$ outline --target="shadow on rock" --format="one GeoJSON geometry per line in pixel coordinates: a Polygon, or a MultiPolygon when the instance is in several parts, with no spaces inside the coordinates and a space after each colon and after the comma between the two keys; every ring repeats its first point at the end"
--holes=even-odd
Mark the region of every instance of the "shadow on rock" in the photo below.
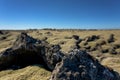
{"type": "Polygon", "coordinates": [[[10,48],[4,51],[0,54],[0,70],[5,69],[6,69],[12,66],[13,68],[17,68],[26,66],[34,64],[41,64],[45,66],[45,68],[51,71],[53,70],[56,64],[57,63],[61,61],[63,56],[64,56],[60,50],[61,49],[59,45],[51,45],[48,43],[47,42],[35,39],[29,36],[25,33],[21,33],[18,37],[13,46],[10,48]]]}
{"type": "Polygon", "coordinates": [[[77,49],[72,50],[72,51],[65,55],[59,50],[61,49],[59,45],[51,45],[47,42],[42,40],[38,40],[33,38],[29,36],[25,33],[21,33],[18,37],[13,46],[4,51],[0,53],[0,70],[12,68],[15,69],[19,69],[19,68],[34,64],[41,64],[48,70],[53,71],[51,76],[50,80],[120,80],[118,73],[107,67],[103,66],[94,58],[84,51],[81,51],[77,49]]]}
{"type": "Polygon", "coordinates": [[[103,66],[94,58],[84,51],[81,51],[77,49],[74,50],[70,52],[69,53],[67,56],[65,56],[61,62],[57,64],[55,68],[52,73],[51,78],[50,80],[120,80],[118,73],[114,71],[113,70],[103,66]]]}

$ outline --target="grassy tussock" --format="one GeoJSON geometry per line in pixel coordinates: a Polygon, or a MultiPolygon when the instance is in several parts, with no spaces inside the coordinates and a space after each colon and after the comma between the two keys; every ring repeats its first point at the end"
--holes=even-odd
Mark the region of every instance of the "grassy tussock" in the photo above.
{"type": "MultiPolygon", "coordinates": [[[[106,66],[112,67],[112,68],[120,73],[120,30],[115,30],[99,31],[76,31],[68,30],[70,31],[65,30],[61,31],[53,30],[34,30],[32,31],[27,31],[29,35],[30,35],[35,38],[43,40],[47,37],[46,41],[47,41],[51,44],[60,44],[61,47],[63,52],[67,52],[73,48],[75,44],[75,40],[72,37],[72,35],[77,35],[82,39],[84,40],[87,36],[95,35],[99,35],[100,37],[100,39],[97,39],[93,41],[88,42],[84,41],[83,41],[79,44],[81,48],[81,49],[86,50],[87,47],[89,49],[87,50],[91,55],[95,57],[99,60],[100,60],[103,65],[108,65],[106,66]],[[108,38],[109,38],[110,34],[114,34],[114,40],[116,41],[109,43],[107,42],[108,38]],[[112,54],[111,55],[109,51],[110,49],[114,49],[118,54],[116,55],[112,54]],[[106,51],[107,49],[107,52],[103,53],[103,51],[106,51]]],[[[0,71],[0,80],[48,80],[51,74],[52,73],[48,71],[38,65],[39,66],[28,66],[24,68],[16,70],[10,70],[0,71]]],[[[12,46],[14,41],[16,40],[16,37],[21,33],[14,31],[13,33],[13,31],[6,35],[0,35],[0,37],[7,36],[7,38],[3,40],[0,40],[0,51],[2,51],[6,49],[7,48],[12,46]]]]}
{"type": "Polygon", "coordinates": [[[0,80],[48,80],[50,75],[51,75],[51,72],[48,71],[41,67],[37,65],[32,65],[34,66],[28,66],[24,68],[16,70],[9,70],[1,71],[0,74],[0,80]]]}

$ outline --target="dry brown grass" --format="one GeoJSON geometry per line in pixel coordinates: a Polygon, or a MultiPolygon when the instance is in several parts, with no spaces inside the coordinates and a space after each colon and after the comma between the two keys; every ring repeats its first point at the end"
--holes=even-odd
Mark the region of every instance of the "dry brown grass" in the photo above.
{"type": "Polygon", "coordinates": [[[32,65],[34,66],[28,66],[24,68],[16,70],[9,70],[1,71],[0,74],[0,80],[49,80],[49,78],[51,74],[52,73],[48,71],[41,67],[37,65],[32,65]]]}
{"type": "Polygon", "coordinates": [[[104,59],[101,63],[104,65],[106,65],[112,68],[116,71],[120,73],[120,57],[119,59],[120,55],[119,57],[114,57],[116,56],[112,57],[108,57],[104,59]]]}
{"type": "MultiPolygon", "coordinates": [[[[61,50],[64,52],[68,52],[74,46],[75,40],[72,38],[71,40],[72,35],[77,35],[81,38],[83,39],[88,36],[95,35],[100,35],[100,39],[94,41],[88,42],[87,46],[90,46],[92,48],[96,47],[97,44],[101,44],[104,41],[107,43],[100,46],[104,49],[108,49],[117,45],[120,45],[120,30],[116,30],[100,31],[68,31],[59,31],[43,30],[38,30],[36,31],[29,31],[28,34],[35,38],[40,39],[44,39],[45,37],[49,38],[46,40],[51,44],[61,44],[59,45],[63,48],[61,50]],[[111,43],[110,44],[106,42],[109,37],[110,34],[114,34],[115,36],[115,42],[111,43]],[[47,34],[49,32],[52,34],[47,34]]],[[[9,70],[1,71],[0,74],[0,80],[47,80],[49,77],[51,73],[48,71],[38,66],[29,66],[22,69],[16,70],[9,70]]],[[[102,59],[101,63],[104,65],[110,66],[111,67],[115,70],[119,72],[120,72],[120,54],[118,55],[114,55],[107,53],[102,53],[98,48],[97,50],[91,51],[90,54],[95,57],[99,59],[100,60],[102,59]]],[[[16,38],[20,33],[18,32],[10,32],[8,36],[7,34],[7,39],[0,41],[0,51],[2,51],[11,46],[13,46],[12,45],[16,38]]],[[[79,45],[84,48],[85,46],[84,44],[87,42],[83,41],[79,44],[79,45]]],[[[120,53],[120,48],[116,48],[115,51],[119,53],[120,53]]]]}

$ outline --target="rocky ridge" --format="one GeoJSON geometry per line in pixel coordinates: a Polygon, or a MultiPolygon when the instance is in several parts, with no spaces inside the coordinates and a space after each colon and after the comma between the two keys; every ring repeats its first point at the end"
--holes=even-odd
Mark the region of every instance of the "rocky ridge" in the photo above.
{"type": "Polygon", "coordinates": [[[101,65],[96,59],[91,56],[86,52],[85,51],[81,51],[78,49],[74,49],[66,55],[62,52],[59,50],[61,49],[59,45],[52,45],[47,42],[42,40],[38,40],[31,37],[25,33],[21,33],[18,37],[13,46],[4,51],[0,53],[0,70],[12,68],[13,69],[18,69],[25,66],[33,64],[40,64],[44,65],[45,68],[51,71],[53,71],[51,76],[50,79],[51,80],[120,80],[118,73],[111,69],[101,65]]]}
{"type": "Polygon", "coordinates": [[[62,60],[63,59],[61,59],[63,55],[61,51],[60,50],[60,46],[58,45],[51,45],[44,41],[38,40],[33,38],[29,36],[25,33],[21,33],[21,36],[20,34],[12,47],[4,51],[0,54],[0,70],[5,69],[9,67],[18,66],[22,67],[33,64],[41,64],[45,66],[48,70],[53,70],[56,64],[57,63],[62,60]]]}
{"type": "Polygon", "coordinates": [[[53,70],[52,75],[50,80],[120,80],[120,79],[117,73],[113,71],[114,70],[107,67],[101,65],[98,61],[99,60],[97,60],[84,51],[81,51],[77,49],[73,50],[68,54],[68,55],[64,57],[62,61],[56,65],[55,69],[53,70]]]}

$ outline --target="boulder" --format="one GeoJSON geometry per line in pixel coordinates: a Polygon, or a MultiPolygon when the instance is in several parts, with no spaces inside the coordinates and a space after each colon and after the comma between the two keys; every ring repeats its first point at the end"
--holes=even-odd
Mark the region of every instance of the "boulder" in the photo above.
{"type": "Polygon", "coordinates": [[[66,57],[65,55],[63,59],[61,62],[57,63],[56,67],[55,68],[52,73],[50,80],[120,80],[119,76],[116,72],[109,68],[103,66],[94,58],[84,51],[81,51],[77,49],[74,50],[70,52],[69,53],[66,57]]]}
{"type": "Polygon", "coordinates": [[[75,40],[79,40],[79,36],[78,35],[74,35],[72,36],[75,40]]]}
{"type": "Polygon", "coordinates": [[[25,33],[21,33],[16,40],[11,48],[9,48],[4,51],[0,53],[0,70],[12,68],[13,69],[18,69],[29,65],[36,64],[40,64],[44,66],[47,69],[51,71],[53,71],[51,76],[50,79],[51,80],[120,80],[119,75],[114,71],[110,68],[103,66],[94,58],[84,51],[81,51],[77,49],[74,49],[67,54],[64,55],[60,50],[62,48],[58,45],[52,45],[47,42],[42,40],[38,40],[31,37],[25,33]]]}
{"type": "Polygon", "coordinates": [[[6,38],[7,37],[4,36],[0,37],[0,40],[5,40],[6,38]]]}
{"type": "Polygon", "coordinates": [[[0,35],[4,35],[10,33],[8,31],[4,30],[0,30],[0,35]]]}
{"type": "Polygon", "coordinates": [[[4,34],[3,33],[0,29],[0,34],[4,34]]]}
{"type": "Polygon", "coordinates": [[[52,36],[53,34],[50,32],[48,32],[44,33],[48,35],[48,36],[52,36]]]}
{"type": "Polygon", "coordinates": [[[81,40],[76,40],[75,43],[75,47],[73,48],[78,49],[80,48],[79,42],[80,44],[81,40]]]}
{"type": "Polygon", "coordinates": [[[83,39],[80,39],[78,35],[74,35],[72,36],[74,40],[75,38],[75,42],[74,49],[79,49],[80,47],[80,45],[79,45],[82,40],[83,39]]]}
{"type": "Polygon", "coordinates": [[[14,65],[15,66],[20,66],[22,67],[33,64],[41,64],[45,66],[45,68],[52,71],[54,68],[56,64],[57,63],[62,60],[63,55],[64,56],[62,52],[59,50],[61,49],[59,45],[51,45],[45,41],[35,39],[29,36],[25,33],[21,33],[18,37],[14,43],[14,45],[10,48],[9,48],[6,50],[0,53],[0,70],[8,68],[14,65]]]}
{"type": "Polygon", "coordinates": [[[108,41],[108,43],[114,42],[115,41],[114,34],[110,34],[110,35],[107,41],[108,41]]]}
{"type": "Polygon", "coordinates": [[[90,36],[87,36],[84,40],[87,42],[94,41],[100,38],[100,36],[98,35],[94,35],[90,36]]]}
{"type": "Polygon", "coordinates": [[[114,48],[110,48],[109,51],[110,54],[117,54],[116,50],[114,48]]]}

